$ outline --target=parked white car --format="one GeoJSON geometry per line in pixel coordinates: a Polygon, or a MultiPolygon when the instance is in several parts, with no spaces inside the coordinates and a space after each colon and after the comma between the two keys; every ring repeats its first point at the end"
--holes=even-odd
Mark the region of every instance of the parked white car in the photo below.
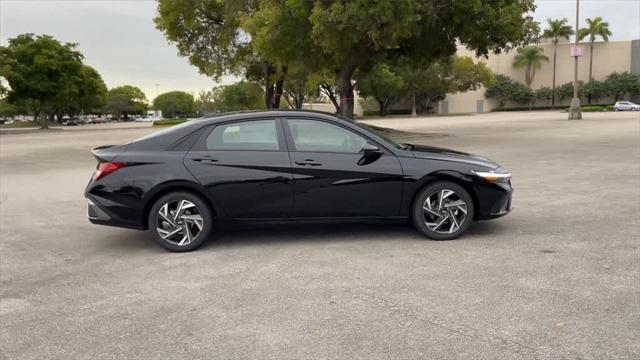
{"type": "Polygon", "coordinates": [[[615,103],[614,108],[613,106],[614,111],[640,111],[640,105],[627,101],[619,101],[615,103]]]}

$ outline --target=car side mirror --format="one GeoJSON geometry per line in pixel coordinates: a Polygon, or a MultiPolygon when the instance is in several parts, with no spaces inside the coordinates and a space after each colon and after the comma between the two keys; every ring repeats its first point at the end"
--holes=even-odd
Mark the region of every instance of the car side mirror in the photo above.
{"type": "Polygon", "coordinates": [[[366,143],[361,150],[362,156],[358,162],[358,165],[365,165],[371,163],[375,161],[381,157],[383,153],[379,147],[375,145],[370,143],[366,143]]]}

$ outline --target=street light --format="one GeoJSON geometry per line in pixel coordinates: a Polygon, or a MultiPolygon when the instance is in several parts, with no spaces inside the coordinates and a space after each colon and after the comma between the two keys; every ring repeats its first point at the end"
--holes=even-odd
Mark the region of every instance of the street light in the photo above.
{"type": "Polygon", "coordinates": [[[582,119],[581,108],[580,100],[578,96],[578,58],[583,54],[582,50],[579,46],[578,40],[579,24],[579,0],[576,0],[576,19],[575,38],[575,42],[574,46],[571,50],[571,54],[574,58],[574,71],[573,92],[573,96],[570,107],[569,112],[569,120],[573,120],[582,119]]]}

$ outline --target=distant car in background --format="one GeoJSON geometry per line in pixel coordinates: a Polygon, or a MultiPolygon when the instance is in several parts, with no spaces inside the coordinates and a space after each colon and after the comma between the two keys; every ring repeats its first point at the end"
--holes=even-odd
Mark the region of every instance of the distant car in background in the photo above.
{"type": "Polygon", "coordinates": [[[640,111],[640,105],[627,101],[619,101],[615,103],[614,108],[613,106],[614,111],[640,111]]]}
{"type": "Polygon", "coordinates": [[[69,119],[66,123],[67,126],[75,126],[82,125],[81,121],[77,118],[74,117],[74,118],[69,119]]]}

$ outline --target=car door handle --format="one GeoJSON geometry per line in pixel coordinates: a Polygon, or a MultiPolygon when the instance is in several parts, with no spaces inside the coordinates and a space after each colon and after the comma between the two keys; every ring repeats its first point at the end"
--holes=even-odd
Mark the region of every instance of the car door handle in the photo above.
{"type": "Polygon", "coordinates": [[[298,161],[294,162],[298,165],[303,166],[318,166],[323,165],[311,159],[307,159],[303,161],[298,161]]]}
{"type": "Polygon", "coordinates": [[[210,158],[192,158],[193,161],[199,162],[203,164],[212,164],[218,162],[218,160],[210,158]]]}

